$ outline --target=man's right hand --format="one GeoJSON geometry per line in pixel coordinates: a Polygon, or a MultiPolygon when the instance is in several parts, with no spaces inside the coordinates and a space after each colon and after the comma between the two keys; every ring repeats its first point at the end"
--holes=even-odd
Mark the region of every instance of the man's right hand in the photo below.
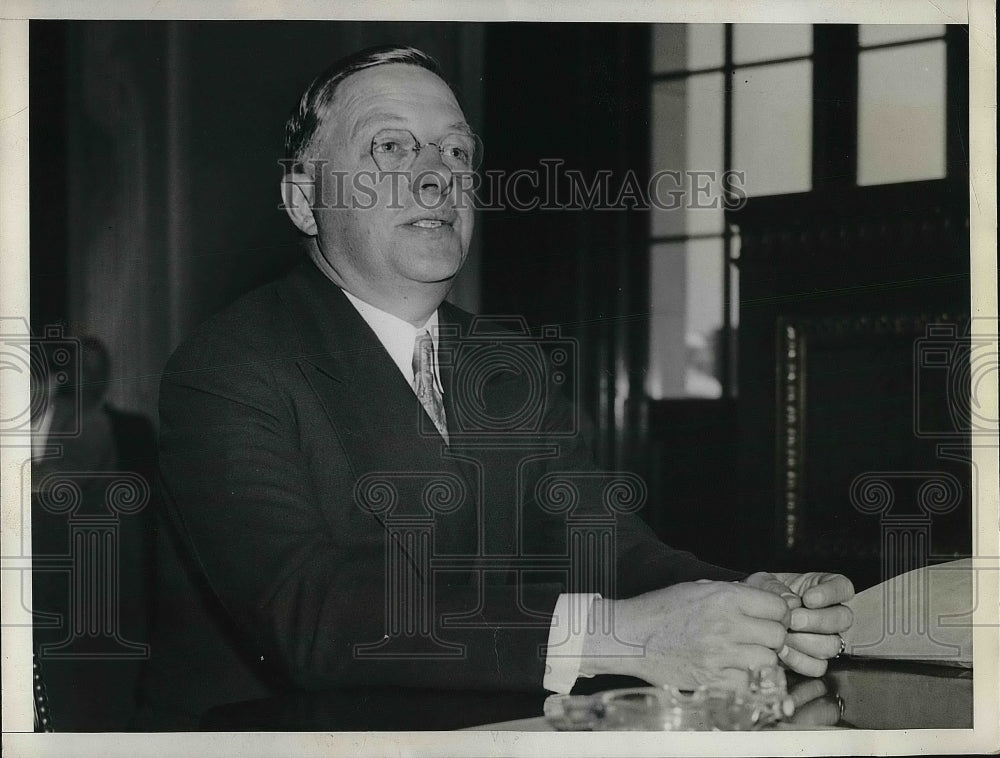
{"type": "Polygon", "coordinates": [[[585,638],[581,664],[581,674],[621,674],[635,676],[655,685],[669,685],[684,689],[693,689],[706,684],[739,687],[746,686],[749,670],[778,664],[778,654],[785,642],[789,608],[785,600],[774,593],[740,584],[703,580],[679,584],[624,600],[595,600],[590,613],[590,624],[585,638]]]}

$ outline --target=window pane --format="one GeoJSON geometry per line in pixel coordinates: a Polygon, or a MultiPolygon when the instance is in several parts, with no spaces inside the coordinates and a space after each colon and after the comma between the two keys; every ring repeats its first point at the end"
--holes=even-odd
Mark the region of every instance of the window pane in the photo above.
{"type": "Polygon", "coordinates": [[[762,61],[780,58],[808,55],[812,54],[812,26],[793,24],[733,24],[733,61],[738,64],[762,61]]]}
{"type": "Polygon", "coordinates": [[[945,177],[945,129],[946,125],[945,82],[946,51],[944,40],[901,47],[861,52],[859,61],[858,184],[865,185],[939,178],[945,177]]]}
{"type": "Polygon", "coordinates": [[[721,67],[724,63],[724,24],[687,24],[687,65],[689,69],[699,69],[721,67]]]}
{"type": "Polygon", "coordinates": [[[721,397],[721,383],[719,378],[718,337],[722,322],[722,237],[709,239],[656,245],[651,248],[650,271],[651,312],[650,317],[650,364],[646,384],[649,395],[656,399],[674,397],[721,397]]]}
{"type": "Polygon", "coordinates": [[[945,31],[945,25],[915,25],[898,24],[894,25],[859,25],[859,43],[862,47],[944,35],[945,31]]]}
{"type": "Polygon", "coordinates": [[[652,67],[653,73],[667,73],[686,69],[686,24],[653,24],[652,29],[652,67]]]}
{"type": "MultiPolygon", "coordinates": [[[[654,83],[652,93],[651,146],[652,174],[664,171],[682,171],[686,163],[686,82],[682,80],[654,83]]],[[[668,176],[651,183],[651,191],[666,208],[659,208],[655,200],[650,214],[651,232],[652,236],[681,235],[685,233],[685,221],[682,204],[668,203],[669,193],[683,190],[683,178],[679,177],[675,180],[668,176]]]]}
{"type": "Polygon", "coordinates": [[[803,61],[736,70],[733,88],[733,168],[745,172],[745,190],[748,195],[762,195],[808,191],[811,187],[811,130],[812,124],[811,61],[803,61]]]}
{"type": "Polygon", "coordinates": [[[689,339],[695,337],[711,340],[714,331],[721,327],[723,316],[723,251],[721,238],[691,240],[687,241],[687,269],[686,310],[687,316],[686,333],[689,339]]]}
{"type": "Polygon", "coordinates": [[[651,233],[655,236],[677,235],[721,232],[723,221],[721,202],[721,176],[723,157],[723,73],[693,75],[685,80],[658,82],[653,86],[651,145],[653,181],[650,187],[655,196],[651,217],[651,233]]]}
{"type": "Polygon", "coordinates": [[[657,24],[652,26],[652,61],[653,73],[669,73],[687,70],[721,67],[724,62],[724,24],[657,24]]]}
{"type": "Polygon", "coordinates": [[[723,167],[724,87],[724,76],[721,72],[693,76],[688,79],[685,130],[687,137],[687,154],[686,158],[687,180],[686,226],[689,234],[712,233],[721,233],[724,221],[721,203],[721,176],[723,167]]]}

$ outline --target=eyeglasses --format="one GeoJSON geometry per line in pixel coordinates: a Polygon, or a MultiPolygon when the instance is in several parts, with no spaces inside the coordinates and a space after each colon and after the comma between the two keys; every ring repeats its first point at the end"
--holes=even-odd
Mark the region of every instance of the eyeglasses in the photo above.
{"type": "Polygon", "coordinates": [[[468,172],[477,170],[482,159],[483,147],[481,139],[476,134],[459,132],[446,135],[436,142],[421,144],[409,130],[383,130],[376,134],[372,141],[371,156],[381,171],[407,171],[413,164],[423,147],[432,146],[438,149],[443,163],[450,169],[457,172],[468,172]]]}

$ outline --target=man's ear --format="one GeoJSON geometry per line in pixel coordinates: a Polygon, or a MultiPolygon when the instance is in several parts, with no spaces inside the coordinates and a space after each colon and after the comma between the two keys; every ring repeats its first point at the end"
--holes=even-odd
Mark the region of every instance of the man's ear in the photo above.
{"type": "Polygon", "coordinates": [[[317,235],[317,227],[312,208],[314,204],[315,182],[312,176],[306,172],[294,171],[286,172],[281,181],[280,186],[284,209],[295,226],[306,235],[313,236],[317,235]]]}

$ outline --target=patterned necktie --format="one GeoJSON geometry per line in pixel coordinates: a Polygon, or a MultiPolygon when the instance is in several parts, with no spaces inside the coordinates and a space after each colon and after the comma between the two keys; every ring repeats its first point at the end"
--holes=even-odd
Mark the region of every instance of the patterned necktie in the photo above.
{"type": "Polygon", "coordinates": [[[449,442],[445,412],[441,394],[438,389],[434,369],[433,341],[429,333],[425,330],[417,335],[415,342],[412,363],[414,377],[413,386],[418,399],[445,441],[449,442]]]}

